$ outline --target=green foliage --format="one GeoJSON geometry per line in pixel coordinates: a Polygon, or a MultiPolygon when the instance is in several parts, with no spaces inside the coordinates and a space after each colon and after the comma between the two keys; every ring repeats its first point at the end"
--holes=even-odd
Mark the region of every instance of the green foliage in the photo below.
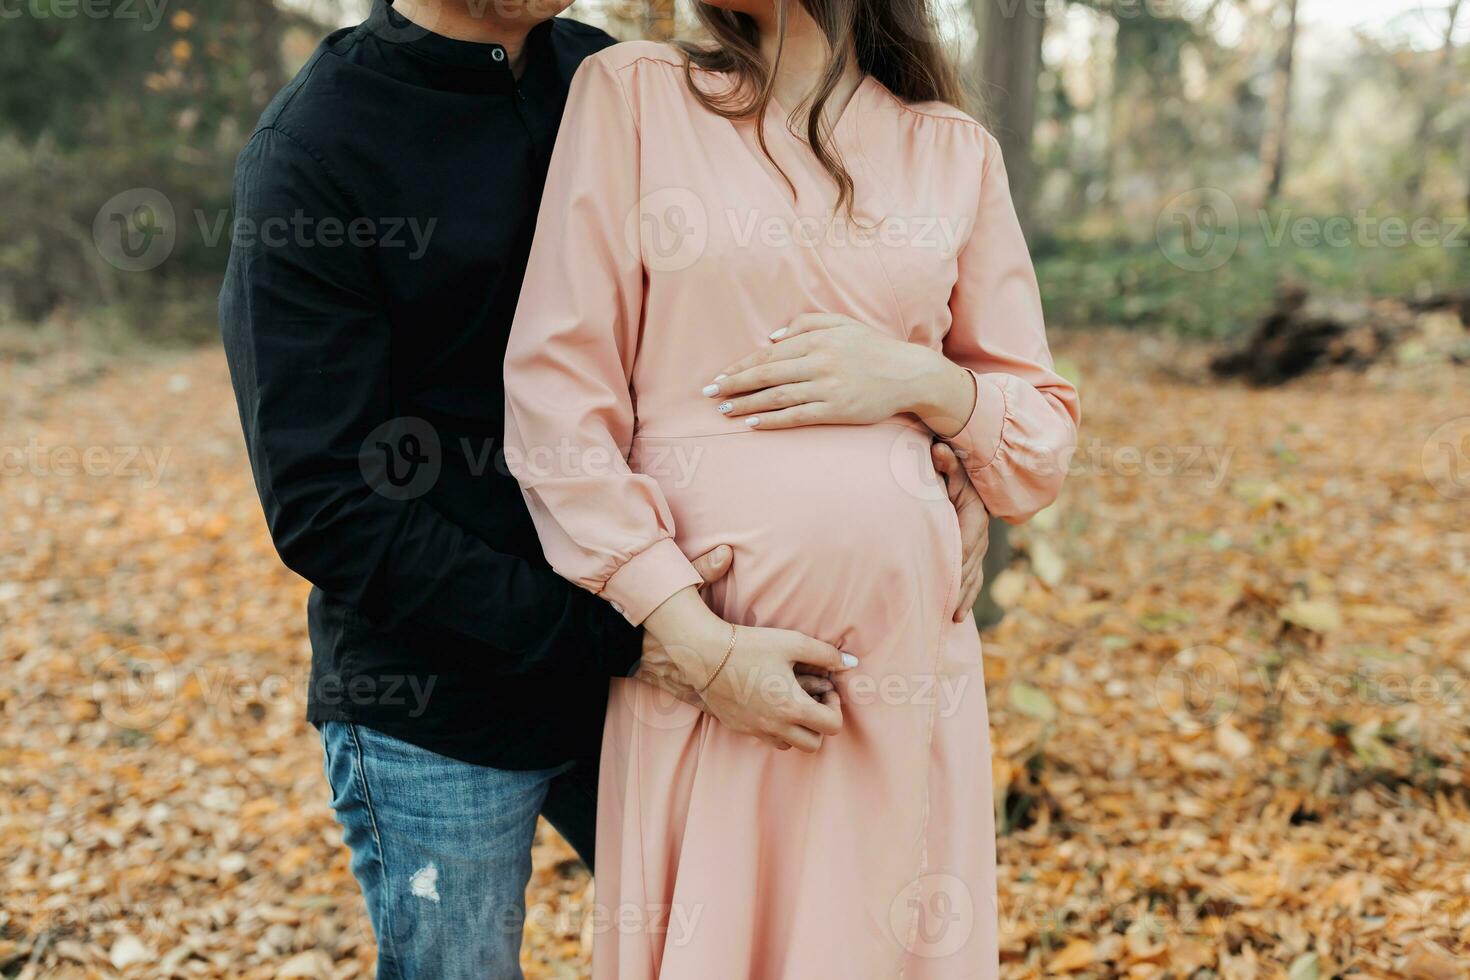
{"type": "MultiPolygon", "coordinates": [[[[1235,253],[1217,269],[1196,271],[1172,262],[1158,241],[1069,235],[1037,242],[1037,267],[1048,317],[1054,323],[1078,326],[1116,325],[1171,329],[1186,335],[1212,338],[1227,337],[1250,327],[1271,305],[1278,287],[1285,281],[1308,283],[1317,295],[1342,298],[1401,297],[1459,287],[1470,280],[1470,230],[1458,231],[1459,247],[1387,244],[1367,234],[1349,244],[1301,244],[1279,234],[1281,215],[1272,215],[1262,224],[1242,225],[1235,253]]],[[[1293,227],[1315,227],[1317,219],[1292,215],[1293,227]]],[[[1453,245],[1457,228],[1449,222],[1438,231],[1453,245]]]]}
{"type": "Polygon", "coordinates": [[[178,142],[195,146],[262,106],[279,81],[282,17],[271,3],[260,0],[215,0],[186,7],[157,0],[71,0],[15,4],[0,34],[0,128],[25,144],[48,138],[62,151],[93,150],[124,143],[130,152],[171,153],[178,142]]]}
{"type": "MultiPolygon", "coordinates": [[[[215,329],[209,308],[226,255],[230,181],[235,155],[258,114],[285,79],[282,39],[300,24],[288,47],[303,55],[325,29],[299,20],[273,0],[26,0],[6,5],[0,24],[0,173],[5,221],[0,223],[0,320],[40,321],[71,309],[151,335],[208,335],[215,329]],[[177,243],[166,262],[145,272],[122,271],[105,261],[93,240],[93,224],[105,202],[135,187],[158,190],[175,210],[177,243]]],[[[1154,217],[1189,188],[1221,187],[1242,207],[1258,196],[1259,157],[1276,29],[1241,0],[1170,6],[1139,0],[1071,0],[1069,19],[1095,12],[1094,45],[1043,67],[1031,222],[1040,228],[1039,271],[1050,316],[1057,322],[1171,327],[1188,334],[1221,336],[1254,322],[1285,278],[1304,281],[1316,292],[1352,297],[1407,294],[1470,282],[1470,250],[1461,234],[1458,247],[1315,246],[1271,240],[1270,224],[1244,216],[1240,241],[1227,263],[1211,271],[1192,271],[1170,261],[1153,237],[1154,217]]],[[[1437,53],[1362,41],[1315,75],[1311,107],[1294,115],[1284,202],[1314,213],[1463,214],[1470,118],[1465,109],[1470,49],[1462,45],[1457,69],[1435,88],[1437,53]],[[1421,110],[1428,113],[1428,140],[1414,137],[1421,110]],[[1405,190],[1424,176],[1423,195],[1405,190]]],[[[606,0],[573,8],[575,15],[600,21],[626,37],[638,34],[647,8],[638,0],[606,0]]]]}
{"type": "Polygon", "coordinates": [[[59,309],[101,307],[136,318],[149,333],[175,300],[196,309],[223,265],[226,238],[212,244],[197,228],[196,213],[212,222],[228,208],[231,173],[241,140],[283,79],[279,52],[285,20],[269,0],[214,0],[183,5],[152,0],[71,2],[13,4],[0,32],[0,180],[5,187],[7,220],[0,228],[0,310],[23,320],[41,320],[59,309]],[[161,193],[175,209],[177,244],[166,263],[145,272],[131,272],[111,266],[98,252],[91,233],[100,208],[118,193],[145,187],[161,193]]]}

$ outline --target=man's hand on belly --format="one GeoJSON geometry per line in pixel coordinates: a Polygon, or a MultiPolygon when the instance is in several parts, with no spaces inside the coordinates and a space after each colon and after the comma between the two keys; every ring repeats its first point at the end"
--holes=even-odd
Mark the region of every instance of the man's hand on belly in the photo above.
{"type": "Polygon", "coordinates": [[[934,443],[932,454],[935,467],[945,480],[947,493],[956,510],[960,528],[963,550],[961,582],[958,593],[959,599],[953,613],[954,622],[961,623],[970,612],[978,598],[983,584],[983,561],[988,549],[990,516],[957,455],[949,444],[941,441],[934,443]]]}
{"type": "Polygon", "coordinates": [[[806,674],[836,673],[859,666],[857,658],[821,641],[794,631],[731,624],[715,614],[693,586],[675,593],[649,615],[644,624],[647,635],[665,647],[685,683],[693,683],[705,710],[733,732],[751,735],[777,748],[818,752],[824,736],[839,734],[842,728],[841,702],[835,690],[813,697],[798,676],[799,667],[807,666],[806,674]]]}
{"type": "MultiPolygon", "coordinates": [[[[634,678],[651,684],[667,692],[680,700],[701,708],[705,707],[696,690],[685,678],[683,672],[675,663],[666,648],[645,632],[642,655],[634,678]]],[[[707,586],[721,580],[732,568],[733,551],[728,546],[722,545],[691,561],[707,586]]],[[[829,673],[798,664],[797,681],[805,692],[819,702],[826,695],[836,690],[829,673]]]]}

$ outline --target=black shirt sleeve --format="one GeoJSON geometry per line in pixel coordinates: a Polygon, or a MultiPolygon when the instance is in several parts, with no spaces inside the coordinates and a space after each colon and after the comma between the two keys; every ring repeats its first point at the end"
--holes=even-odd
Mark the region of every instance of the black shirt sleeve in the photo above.
{"type": "Polygon", "coordinates": [[[458,633],[494,649],[499,672],[625,675],[640,656],[641,636],[609,604],[563,580],[550,569],[498,551],[444,517],[420,496],[400,499],[372,488],[360,459],[365,442],[395,417],[390,395],[391,337],[370,248],[354,241],[352,221],[367,214],[308,147],[278,128],[258,131],[240,156],[235,181],[235,235],[220,302],[221,329],[256,485],[275,545],[285,564],[326,593],[354,605],[378,628],[392,629],[421,624],[458,633]]]}

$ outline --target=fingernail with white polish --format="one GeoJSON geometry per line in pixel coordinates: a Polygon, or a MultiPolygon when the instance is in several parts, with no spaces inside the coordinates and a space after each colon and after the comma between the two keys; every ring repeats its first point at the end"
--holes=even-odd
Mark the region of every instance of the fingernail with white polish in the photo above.
{"type": "Polygon", "coordinates": [[[859,665],[859,659],[851,654],[843,653],[842,656],[842,661],[845,667],[852,668],[859,665]]]}
{"type": "Polygon", "coordinates": [[[749,427],[757,427],[760,423],[760,418],[757,416],[754,417],[750,417],[745,420],[745,424],[749,427]]]}
{"type": "Polygon", "coordinates": [[[773,332],[769,335],[771,340],[779,340],[788,332],[788,328],[783,327],[773,332]]]}
{"type": "Polygon", "coordinates": [[[716,409],[722,414],[729,414],[733,409],[732,403],[727,401],[720,404],[716,409]]]}
{"type": "Polygon", "coordinates": [[[708,397],[712,397],[719,394],[719,388],[718,384],[712,384],[705,386],[702,390],[702,394],[708,397]]]}

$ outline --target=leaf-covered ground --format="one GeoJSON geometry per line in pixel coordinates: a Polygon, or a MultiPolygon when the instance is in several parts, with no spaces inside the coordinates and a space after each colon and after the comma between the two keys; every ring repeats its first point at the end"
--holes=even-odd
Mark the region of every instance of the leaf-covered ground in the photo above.
{"type": "MultiPolygon", "coordinates": [[[[1436,364],[1400,364],[1264,392],[1202,382],[1199,349],[1105,332],[1061,337],[1057,346],[1082,381],[1087,417],[1074,475],[1060,505],[1017,535],[1020,556],[997,588],[1013,611],[986,643],[1000,808],[1004,977],[1457,978],[1470,975],[1470,520],[1470,372],[1436,364]]],[[[326,802],[318,739],[302,719],[307,667],[302,584],[280,566],[267,540],[248,476],[222,358],[214,351],[106,359],[75,351],[0,358],[0,970],[1,976],[369,976],[373,940],[326,802]]],[[[588,881],[565,846],[544,828],[537,848],[525,966],[531,978],[581,976],[588,881]]]]}

